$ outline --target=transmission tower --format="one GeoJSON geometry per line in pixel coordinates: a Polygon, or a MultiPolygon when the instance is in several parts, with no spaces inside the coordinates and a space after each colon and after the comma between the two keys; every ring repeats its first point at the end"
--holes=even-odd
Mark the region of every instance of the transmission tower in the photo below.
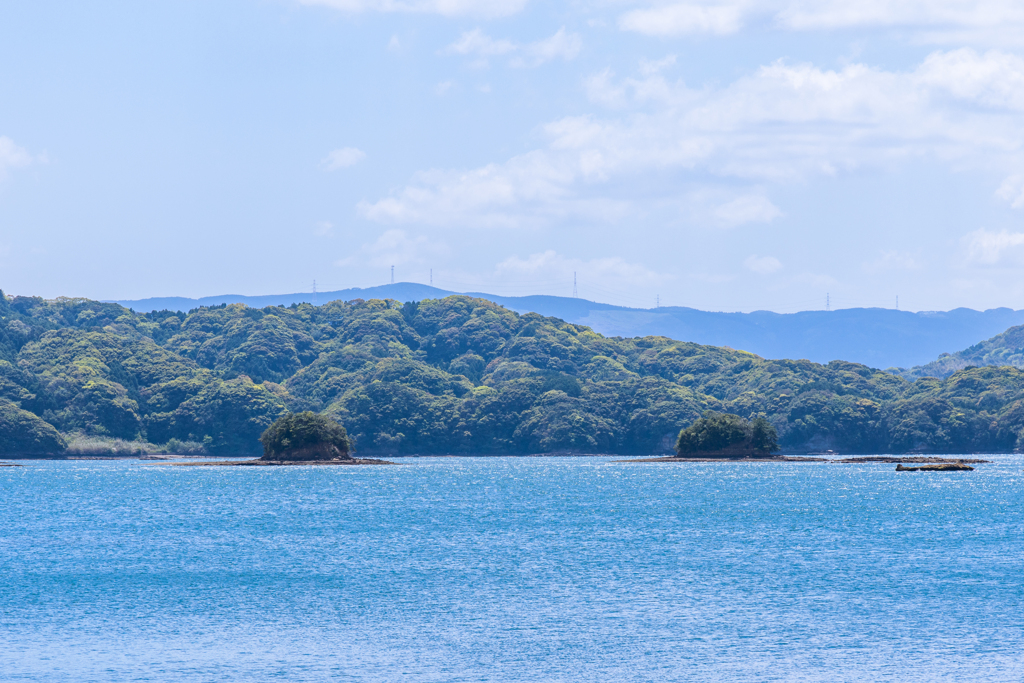
{"type": "Polygon", "coordinates": [[[830,295],[831,294],[827,293],[826,298],[826,311],[830,311],[830,295]]]}
{"type": "Polygon", "coordinates": [[[316,281],[314,278],[313,283],[313,289],[312,293],[313,297],[313,303],[315,307],[317,304],[317,292],[316,281]]]}
{"type": "Polygon", "coordinates": [[[896,299],[896,310],[899,310],[899,298],[897,294],[896,299]]]}
{"type": "Polygon", "coordinates": [[[660,294],[659,294],[657,295],[656,296],[656,308],[660,308],[660,294]]]}
{"type": "Polygon", "coordinates": [[[578,297],[577,288],[577,276],[575,270],[574,272],[573,297],[573,298],[577,298],[578,297]]]}
{"type": "Polygon", "coordinates": [[[433,282],[432,277],[432,267],[430,270],[430,284],[432,287],[433,282]]]}
{"type": "Polygon", "coordinates": [[[391,284],[394,284],[394,265],[392,265],[391,268],[391,284]]]}

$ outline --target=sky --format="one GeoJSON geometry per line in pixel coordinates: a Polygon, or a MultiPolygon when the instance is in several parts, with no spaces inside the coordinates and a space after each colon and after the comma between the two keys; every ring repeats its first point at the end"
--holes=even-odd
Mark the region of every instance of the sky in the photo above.
{"type": "Polygon", "coordinates": [[[1019,0],[727,0],[712,2],[601,0],[179,0],[70,2],[36,0],[0,6],[0,287],[9,294],[113,299],[301,292],[383,284],[395,280],[504,295],[552,294],[584,298],[635,307],[680,306],[729,311],[815,309],[875,306],[913,310],[1024,308],[1024,8],[1019,0]]]}

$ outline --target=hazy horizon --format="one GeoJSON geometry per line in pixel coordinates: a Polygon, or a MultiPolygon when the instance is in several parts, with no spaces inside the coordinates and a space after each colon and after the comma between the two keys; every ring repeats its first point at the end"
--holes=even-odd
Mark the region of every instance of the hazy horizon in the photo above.
{"type": "MultiPolygon", "coordinates": [[[[439,290],[441,296],[482,294],[502,298],[549,297],[564,299],[574,299],[603,305],[616,306],[620,305],[594,298],[557,294],[504,294],[499,292],[446,290],[423,283],[409,282],[396,282],[364,287],[353,287],[340,290],[330,290],[283,292],[265,292],[252,294],[236,292],[231,292],[193,297],[165,296],[157,296],[134,299],[107,299],[108,302],[123,302],[174,299],[186,299],[192,301],[200,301],[233,297],[250,299],[289,296],[306,296],[312,299],[316,297],[320,305],[331,300],[324,298],[338,292],[357,290],[374,290],[380,288],[410,286],[432,287],[439,290]]],[[[880,306],[838,306],[828,301],[825,306],[788,311],[773,311],[769,309],[729,310],[694,309],[707,312],[726,313],[752,313],[759,312],[792,313],[847,310],[865,308],[872,308],[884,310],[894,310],[910,313],[927,313],[948,312],[936,309],[920,310],[880,306]]],[[[640,306],[622,306],[639,310],[651,310],[677,308],[696,308],[694,307],[665,304],[646,307],[640,306]]],[[[1009,307],[994,307],[987,309],[970,309],[983,311],[1004,308],[1016,310],[1009,307]]]]}
{"type": "Polygon", "coordinates": [[[86,6],[43,1],[0,9],[0,288],[11,293],[115,300],[170,296],[195,298],[227,292],[274,293],[376,286],[394,280],[507,296],[552,295],[582,298],[633,307],[684,306],[705,310],[790,312],[825,308],[881,307],[913,310],[1023,308],[1024,212],[1024,12],[1001,1],[880,2],[854,10],[834,0],[531,2],[524,0],[228,0],[216,3],[160,1],[141,6],[107,1],[86,6]]]}

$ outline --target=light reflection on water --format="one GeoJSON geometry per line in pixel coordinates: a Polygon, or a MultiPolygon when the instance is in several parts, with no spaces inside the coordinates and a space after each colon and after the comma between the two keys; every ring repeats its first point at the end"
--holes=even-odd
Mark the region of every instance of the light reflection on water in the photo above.
{"type": "Polygon", "coordinates": [[[180,468],[107,461],[39,462],[0,470],[0,679],[40,681],[324,681],[533,681],[790,680],[1023,680],[1024,676],[1024,458],[996,456],[973,472],[895,474],[893,465],[671,463],[647,465],[613,463],[611,458],[409,458],[399,467],[180,468]]]}

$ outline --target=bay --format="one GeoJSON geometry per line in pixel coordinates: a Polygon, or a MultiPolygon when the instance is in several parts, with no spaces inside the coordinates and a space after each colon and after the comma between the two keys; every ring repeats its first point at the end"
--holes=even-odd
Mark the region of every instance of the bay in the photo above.
{"type": "Polygon", "coordinates": [[[995,456],[972,472],[896,473],[891,465],[697,463],[625,464],[610,458],[399,458],[397,467],[190,468],[150,466],[136,461],[39,461],[0,470],[0,675],[3,681],[692,681],[1024,680],[1024,457],[995,456]]]}

